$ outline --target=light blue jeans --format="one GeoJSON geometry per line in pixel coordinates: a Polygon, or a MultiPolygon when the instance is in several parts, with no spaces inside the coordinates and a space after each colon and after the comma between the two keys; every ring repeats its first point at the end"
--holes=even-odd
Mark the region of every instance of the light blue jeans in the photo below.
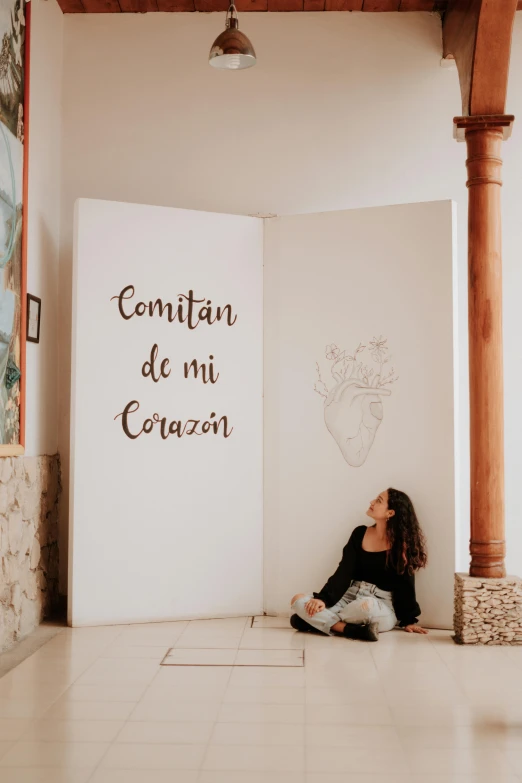
{"type": "Polygon", "coordinates": [[[333,606],[317,613],[312,617],[306,612],[306,604],[314,597],[311,595],[302,597],[292,604],[292,611],[313,627],[328,635],[332,635],[331,627],[340,621],[352,624],[367,624],[372,621],[378,623],[379,632],[391,631],[396,625],[397,620],[393,606],[391,592],[381,590],[371,583],[354,581],[339,602],[333,606]]]}

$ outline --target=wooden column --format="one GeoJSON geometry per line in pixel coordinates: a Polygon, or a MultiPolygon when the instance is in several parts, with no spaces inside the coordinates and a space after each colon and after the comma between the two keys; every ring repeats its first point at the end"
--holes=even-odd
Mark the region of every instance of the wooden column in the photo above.
{"type": "Polygon", "coordinates": [[[467,141],[468,230],[468,309],[469,335],[471,518],[470,552],[471,556],[470,575],[478,577],[505,577],[504,458],[502,304],[501,197],[502,140],[508,136],[514,117],[505,115],[482,117],[462,117],[455,120],[456,137],[467,141]]]}
{"type": "Polygon", "coordinates": [[[504,457],[501,218],[501,140],[508,138],[514,118],[504,114],[507,91],[512,33],[518,0],[449,0],[443,23],[443,56],[455,58],[459,75],[463,116],[454,120],[456,138],[467,143],[468,195],[468,258],[469,324],[471,519],[470,551],[471,555],[470,576],[500,578],[505,577],[504,500],[504,457]]]}

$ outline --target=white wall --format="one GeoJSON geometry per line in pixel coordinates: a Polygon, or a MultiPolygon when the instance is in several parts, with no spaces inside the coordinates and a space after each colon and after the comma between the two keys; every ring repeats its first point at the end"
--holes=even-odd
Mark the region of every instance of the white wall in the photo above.
{"type": "MultiPolygon", "coordinates": [[[[240,24],[253,40],[260,62],[256,68],[240,73],[219,73],[207,66],[208,48],[224,24],[220,14],[72,15],[65,18],[62,222],[60,261],[60,451],[67,476],[69,439],[71,265],[73,204],[78,196],[247,214],[260,212],[284,214],[451,198],[459,204],[460,322],[465,325],[466,231],[465,147],[452,139],[452,118],[461,111],[457,71],[441,68],[441,19],[428,14],[327,14],[244,14],[240,24]]],[[[516,284],[522,282],[517,256],[518,229],[517,202],[522,194],[522,153],[519,148],[520,130],[516,124],[512,140],[504,146],[506,161],[505,223],[506,325],[507,434],[508,568],[522,573],[522,533],[516,522],[522,511],[522,499],[515,496],[522,417],[516,404],[518,361],[516,336],[521,329],[516,284]]],[[[509,111],[522,110],[522,21],[519,16],[515,32],[509,111]]],[[[458,568],[465,567],[468,534],[466,488],[460,500],[464,523],[460,529],[458,568]]],[[[461,400],[466,400],[466,340],[461,343],[461,400]]],[[[461,462],[461,483],[467,488],[465,449],[461,462]]],[[[62,555],[62,590],[66,583],[66,562],[62,555]]],[[[464,443],[468,433],[464,416],[460,434],[464,443]]],[[[66,527],[62,530],[61,552],[66,552],[66,527]]]]}
{"type": "Polygon", "coordinates": [[[352,529],[361,524],[372,524],[365,514],[371,500],[390,486],[405,490],[413,500],[429,544],[430,566],[417,578],[417,593],[422,612],[421,621],[429,627],[451,628],[453,616],[453,583],[455,544],[452,250],[452,202],[437,202],[286,217],[265,221],[265,350],[264,378],[265,450],[265,608],[269,613],[284,614],[292,594],[320,589],[335,568],[352,529]],[[356,356],[355,361],[331,360],[332,344],[348,356],[356,356]],[[386,340],[378,352],[387,361],[380,366],[370,340],[386,340]],[[375,386],[387,376],[391,383],[375,386]],[[357,346],[366,346],[357,356],[357,346]]]}
{"type": "Polygon", "coordinates": [[[26,354],[27,391],[26,396],[26,455],[56,454],[58,447],[58,370],[57,317],[60,227],[61,114],[63,15],[55,0],[31,0],[30,140],[29,153],[27,291],[42,298],[42,315],[40,344],[27,343],[26,354]]]}
{"type": "Polygon", "coordinates": [[[71,455],[71,572],[69,582],[69,622],[75,626],[260,614],[263,600],[263,223],[254,218],[81,199],[77,204],[74,283],[73,396],[71,455]],[[189,294],[210,305],[213,323],[196,321],[202,305],[195,304],[192,322],[169,321],[167,316],[131,315],[139,302],[171,302],[175,313],[180,298],[189,294]],[[208,369],[211,355],[214,376],[185,376],[184,367],[194,360],[208,369]],[[117,296],[132,284],[135,295],[121,304],[128,318],[121,317],[117,296]],[[154,381],[145,366],[155,345],[158,351],[154,381]],[[217,308],[229,305],[231,314],[216,321],[217,308]],[[166,433],[152,423],[155,416],[166,420],[166,433]],[[124,424],[122,413],[130,402],[133,411],[124,424]],[[168,425],[178,421],[180,436],[168,425]],[[166,359],[165,378],[159,375],[166,359]]]}

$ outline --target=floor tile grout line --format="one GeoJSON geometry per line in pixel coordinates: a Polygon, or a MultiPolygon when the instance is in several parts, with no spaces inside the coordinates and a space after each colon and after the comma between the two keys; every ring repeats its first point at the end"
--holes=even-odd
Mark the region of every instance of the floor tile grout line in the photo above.
{"type": "Polygon", "coordinates": [[[461,696],[465,699],[466,703],[469,704],[468,697],[461,685],[459,679],[453,673],[440,653],[437,647],[430,638],[430,643],[436,654],[439,660],[440,660],[454,682],[457,690],[461,696]]]}
{"type": "MultiPolygon", "coordinates": [[[[49,707],[39,716],[38,720],[42,720],[44,716],[56,703],[74,684],[93,664],[102,658],[99,654],[95,661],[88,666],[75,678],[49,707]]],[[[116,740],[117,737],[107,744],[107,749],[100,759],[97,765],[93,766],[92,774],[86,779],[85,783],[89,783],[95,773],[99,768],[103,760],[116,740]]],[[[118,737],[129,719],[127,718],[127,719],[117,735],[118,737]]],[[[114,640],[110,641],[102,649],[103,652],[114,640]]],[[[119,633],[118,635],[114,638],[119,638],[119,633]]],[[[66,740],[63,744],[67,744],[66,740]]],[[[21,738],[17,741],[20,742],[21,738]]],[[[105,744],[104,742],[99,744],[105,744]]]]}
{"type": "Polygon", "coordinates": [[[134,703],[134,707],[124,721],[118,733],[108,745],[106,750],[99,760],[97,765],[93,769],[92,773],[86,781],[85,783],[89,783],[100,767],[103,761],[106,757],[110,750],[114,745],[126,726],[129,721],[131,716],[143,697],[146,692],[147,688],[145,688],[139,701],[134,703]]]}
{"type": "MultiPolygon", "coordinates": [[[[398,723],[393,712],[392,697],[386,692],[380,671],[378,670],[379,679],[392,719],[392,725],[398,738],[402,750],[405,756],[407,764],[410,770],[409,774],[413,775],[415,771],[408,755],[409,746],[408,748],[404,734],[404,732],[399,730],[401,728],[398,723]]],[[[431,649],[435,651],[437,658],[443,663],[444,667],[454,681],[456,679],[443,660],[428,634],[427,640],[431,649]]]]}
{"type": "MultiPolygon", "coordinates": [[[[305,692],[304,696],[303,713],[303,723],[297,725],[302,725],[302,737],[303,741],[302,754],[303,769],[302,776],[303,781],[307,780],[306,779],[306,677],[303,686],[305,692]]],[[[305,647],[301,648],[302,656],[302,667],[294,667],[297,668],[301,668],[305,669],[305,647]]],[[[254,626],[254,621],[255,617],[252,617],[252,623],[251,628],[255,627],[254,626]]],[[[277,668],[276,666],[271,668],[277,668]]],[[[295,668],[293,667],[287,667],[290,668],[295,668]]]]}
{"type": "MultiPolygon", "coordinates": [[[[125,720],[119,732],[109,745],[105,753],[103,754],[98,763],[89,777],[86,782],[87,783],[91,780],[98,770],[112,747],[117,743],[118,738],[126,727],[135,711],[141,703],[144,697],[154,681],[158,677],[161,670],[161,664],[160,667],[150,682],[144,689],[140,699],[135,703],[133,708],[125,720]]],[[[186,627],[181,633],[180,638],[188,628],[190,624],[190,620],[186,627]]],[[[115,638],[119,638],[121,634],[120,634],[115,638]]]]}
{"type": "MultiPolygon", "coordinates": [[[[205,748],[202,758],[198,774],[198,781],[202,777],[204,765],[210,749],[213,736],[218,723],[226,692],[229,687],[234,669],[233,664],[230,668],[230,672],[223,691],[218,710],[215,714],[216,716],[214,721],[212,721],[213,725],[207,742],[205,748]]],[[[248,617],[246,617],[237,650],[238,652],[248,621],[248,617]]],[[[237,651],[236,656],[234,660],[237,660],[237,651]]]]}
{"type": "Polygon", "coordinates": [[[19,740],[5,741],[8,743],[8,747],[2,752],[0,754],[0,761],[11,751],[17,742],[19,742],[21,738],[17,739],[19,740]]]}
{"type": "Polygon", "coordinates": [[[19,666],[38,652],[50,642],[61,634],[66,630],[66,626],[56,626],[56,631],[50,630],[44,620],[36,629],[23,639],[17,642],[7,650],[0,654],[0,681],[19,666]],[[27,647],[30,648],[30,652],[24,652],[27,647]],[[36,645],[34,649],[31,649],[31,645],[36,645]],[[12,661],[6,664],[5,661],[12,661]],[[20,656],[19,660],[16,659],[20,656]]]}
{"type": "MultiPolygon", "coordinates": [[[[100,768],[104,760],[112,747],[116,744],[118,739],[121,735],[127,725],[130,721],[131,717],[143,700],[147,692],[161,672],[161,664],[158,665],[158,670],[149,683],[145,686],[141,695],[138,701],[134,702],[134,706],[123,723],[122,727],[114,739],[110,742],[106,751],[100,759],[98,763],[85,783],[89,783],[100,768]]],[[[186,631],[191,621],[189,621],[186,628],[184,628],[180,636],[186,631]]],[[[120,635],[119,633],[115,639],[119,639],[120,635]]]]}
{"type": "Polygon", "coordinates": [[[387,704],[387,708],[392,719],[393,719],[393,714],[391,708],[384,686],[383,680],[380,671],[378,667],[374,656],[372,653],[372,648],[370,648],[370,653],[377,673],[379,685],[379,689],[383,697],[386,704],[387,704]]]}
{"type": "MultiPolygon", "coordinates": [[[[31,720],[43,720],[46,714],[65,694],[77,681],[81,677],[85,674],[88,669],[94,664],[90,663],[86,668],[79,672],[75,678],[70,682],[67,685],[59,694],[42,712],[38,711],[37,716],[33,716],[31,720]]],[[[102,649],[105,650],[106,648],[112,642],[108,642],[102,649]]],[[[44,645],[36,651],[33,655],[44,647],[46,646],[44,645]]],[[[52,641],[55,637],[53,636],[46,644],[52,641]]],[[[99,655],[94,663],[101,657],[99,655]]],[[[33,656],[29,656],[28,660],[33,656]]],[[[65,632],[67,629],[63,629],[65,632]]]]}
{"type": "Polygon", "coordinates": [[[305,651],[306,647],[306,639],[305,637],[303,651],[302,649],[303,660],[302,669],[303,667],[304,688],[303,727],[303,749],[302,753],[303,771],[303,779],[305,782],[307,775],[306,776],[307,759],[307,745],[306,741],[307,735],[307,688],[305,651]]]}

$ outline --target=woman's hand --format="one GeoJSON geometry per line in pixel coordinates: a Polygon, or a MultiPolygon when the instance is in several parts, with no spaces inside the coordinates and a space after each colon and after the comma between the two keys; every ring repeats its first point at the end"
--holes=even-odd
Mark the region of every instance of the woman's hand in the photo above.
{"type": "Polygon", "coordinates": [[[428,631],[417,624],[412,624],[404,626],[404,631],[405,631],[409,633],[428,634],[428,631]]]}
{"type": "Polygon", "coordinates": [[[310,617],[313,617],[317,613],[325,609],[325,603],[318,599],[311,599],[305,606],[307,612],[310,617]]]}

